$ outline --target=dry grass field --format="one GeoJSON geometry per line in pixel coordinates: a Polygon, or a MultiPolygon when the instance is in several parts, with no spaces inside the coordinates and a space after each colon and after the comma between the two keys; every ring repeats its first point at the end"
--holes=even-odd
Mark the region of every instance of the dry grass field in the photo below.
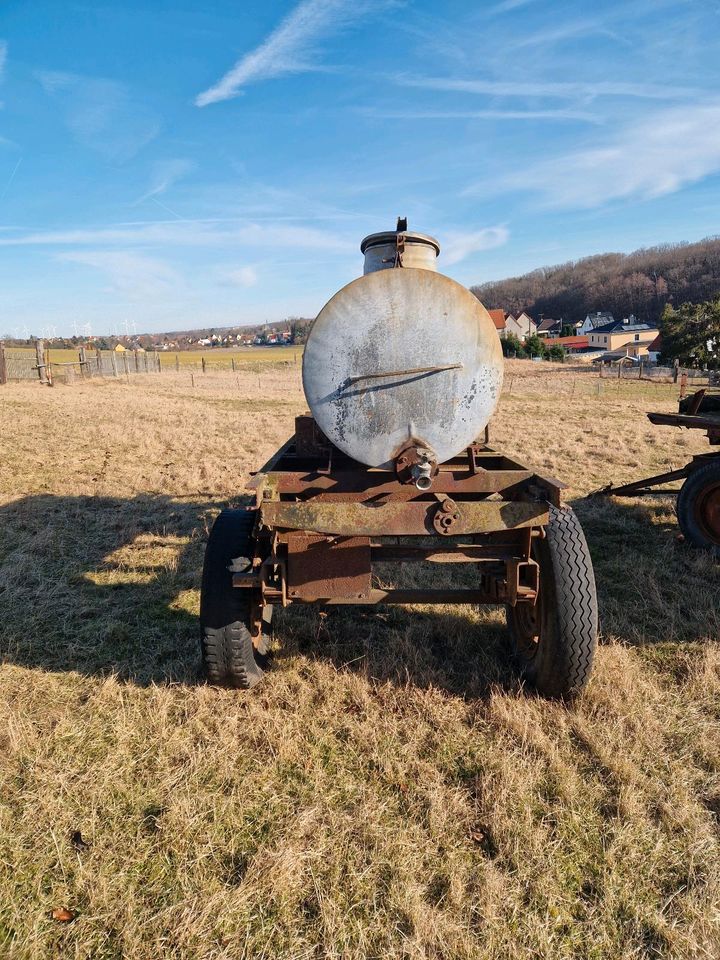
{"type": "Polygon", "coordinates": [[[191,382],[187,373],[60,385],[9,384],[0,393],[0,957],[103,960],[333,958],[453,960],[692,958],[720,957],[720,567],[679,541],[671,499],[585,499],[594,488],[669,467],[708,447],[703,437],[650,425],[646,409],[674,410],[677,387],[598,381],[595,374],[509,363],[505,391],[493,428],[493,444],[567,481],[593,553],[601,605],[602,640],[589,689],[572,708],[543,701],[523,690],[507,659],[502,611],[467,607],[290,609],[277,619],[274,666],[252,694],[215,689],[200,682],[197,619],[203,544],[218,509],[242,501],[245,480],[287,436],[304,405],[297,366],[268,365],[260,375],[215,373],[191,382]],[[71,923],[52,918],[58,907],[72,911],[71,923]]]}
{"type": "MultiPolygon", "coordinates": [[[[233,348],[210,348],[175,352],[171,351],[160,351],[160,361],[163,370],[175,370],[177,365],[182,369],[200,369],[204,357],[208,368],[222,370],[230,370],[234,361],[236,366],[263,366],[282,362],[295,365],[301,364],[303,345],[287,346],[233,348]]],[[[47,358],[54,363],[69,363],[78,361],[78,349],[48,348],[47,358]]],[[[8,357],[35,357],[34,349],[14,347],[6,347],[8,357]]],[[[88,351],[88,355],[93,356],[92,351],[88,351]]]]}
{"type": "Polygon", "coordinates": [[[200,368],[203,357],[208,368],[220,370],[230,370],[233,362],[237,366],[276,364],[281,363],[300,365],[302,360],[304,346],[264,346],[240,348],[224,348],[204,349],[182,351],[177,353],[170,351],[159,353],[163,370],[176,368],[176,360],[182,368],[200,368]]]}

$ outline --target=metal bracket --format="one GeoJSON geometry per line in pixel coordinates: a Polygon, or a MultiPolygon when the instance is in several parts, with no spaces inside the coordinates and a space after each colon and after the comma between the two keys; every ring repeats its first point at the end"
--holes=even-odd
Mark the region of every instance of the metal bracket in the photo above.
{"type": "Polygon", "coordinates": [[[453,534],[454,530],[461,521],[461,514],[459,508],[453,499],[447,496],[442,496],[442,499],[433,517],[433,526],[438,533],[444,536],[448,536],[453,534]]]}
{"type": "Polygon", "coordinates": [[[520,601],[536,603],[540,585],[540,568],[538,563],[532,558],[528,560],[518,560],[514,559],[508,560],[506,564],[507,574],[507,603],[513,607],[520,601]]]}

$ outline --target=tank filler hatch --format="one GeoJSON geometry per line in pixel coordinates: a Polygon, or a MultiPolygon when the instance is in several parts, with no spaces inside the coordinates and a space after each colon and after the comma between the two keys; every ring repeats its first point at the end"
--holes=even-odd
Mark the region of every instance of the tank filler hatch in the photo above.
{"type": "Polygon", "coordinates": [[[440,251],[440,246],[437,240],[431,236],[407,231],[407,218],[398,217],[396,230],[369,235],[362,240],[360,248],[365,257],[364,274],[372,273],[380,270],[400,267],[407,268],[416,268],[437,271],[436,260],[440,251]]]}

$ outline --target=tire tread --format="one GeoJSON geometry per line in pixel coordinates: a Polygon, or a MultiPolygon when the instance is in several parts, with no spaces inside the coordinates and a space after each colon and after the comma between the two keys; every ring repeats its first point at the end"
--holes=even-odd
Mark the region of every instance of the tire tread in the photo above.
{"type": "Polygon", "coordinates": [[[555,597],[559,622],[560,641],[566,656],[557,665],[560,669],[557,680],[558,695],[570,698],[576,696],[586,685],[590,675],[597,645],[598,623],[597,593],[591,558],[583,530],[575,512],[569,507],[550,507],[550,523],[547,530],[554,575],[555,597]]]}
{"type": "Polygon", "coordinates": [[[261,681],[264,658],[255,652],[249,628],[250,604],[245,592],[232,586],[232,575],[227,567],[234,557],[243,556],[251,557],[254,551],[252,538],[256,515],[253,510],[223,510],[218,516],[211,531],[206,548],[201,591],[201,644],[203,660],[208,679],[211,683],[249,690],[261,681]]]}

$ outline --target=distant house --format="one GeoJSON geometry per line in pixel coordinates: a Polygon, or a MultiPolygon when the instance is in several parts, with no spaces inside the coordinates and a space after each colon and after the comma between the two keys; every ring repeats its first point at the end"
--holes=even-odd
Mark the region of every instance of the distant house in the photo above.
{"type": "Polygon", "coordinates": [[[505,338],[509,335],[516,336],[521,342],[537,332],[537,326],[534,320],[526,313],[522,312],[517,318],[503,309],[489,309],[488,312],[501,338],[505,338]]]}
{"type": "Polygon", "coordinates": [[[506,331],[506,319],[507,315],[503,309],[492,309],[487,311],[494,323],[496,329],[501,337],[505,335],[506,331]]]}
{"type": "Polygon", "coordinates": [[[553,338],[552,346],[558,345],[562,347],[569,353],[573,354],[585,352],[589,350],[589,336],[569,336],[553,338]]]}
{"type": "MultiPolygon", "coordinates": [[[[588,314],[583,322],[577,325],[577,335],[583,335],[588,334],[595,328],[614,322],[614,318],[611,312],[598,312],[592,314],[588,314]]],[[[633,322],[636,320],[632,317],[633,322]]]]}
{"type": "Polygon", "coordinates": [[[562,331],[562,321],[549,318],[543,318],[537,327],[537,334],[539,337],[556,338],[560,338],[562,331]]]}
{"type": "Polygon", "coordinates": [[[658,334],[649,346],[647,351],[649,360],[653,363],[657,363],[661,354],[662,346],[662,336],[659,332],[658,334]]]}
{"type": "Polygon", "coordinates": [[[602,360],[610,360],[619,359],[626,356],[638,358],[647,357],[650,347],[659,335],[658,329],[648,324],[638,323],[632,323],[627,319],[620,321],[615,321],[592,329],[588,335],[589,345],[592,349],[604,351],[602,360]]]}
{"type": "Polygon", "coordinates": [[[522,341],[533,335],[537,332],[537,323],[524,311],[517,317],[508,314],[506,317],[506,334],[512,334],[522,341]]]}
{"type": "Polygon", "coordinates": [[[126,348],[123,344],[119,343],[114,347],[114,352],[121,353],[126,352],[126,348]]]}

